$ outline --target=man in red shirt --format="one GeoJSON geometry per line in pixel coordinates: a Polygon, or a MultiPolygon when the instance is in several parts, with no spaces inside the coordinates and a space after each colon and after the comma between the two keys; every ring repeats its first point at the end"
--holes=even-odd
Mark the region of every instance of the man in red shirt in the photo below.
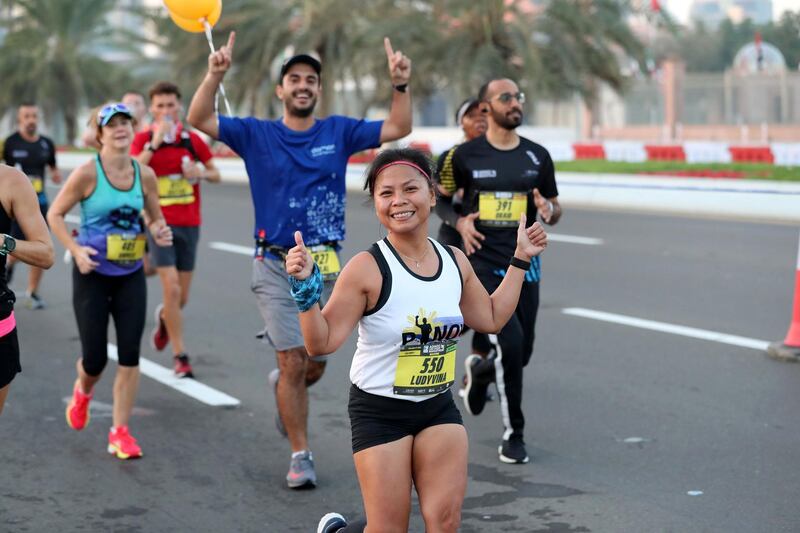
{"type": "Polygon", "coordinates": [[[161,351],[171,342],[174,358],[175,374],[180,377],[194,377],[184,343],[181,310],[187,303],[194,268],[201,221],[200,204],[200,181],[219,182],[220,173],[213,163],[209,148],[197,134],[190,132],[180,119],[182,112],[181,95],[177,86],[169,82],[158,82],[149,90],[150,112],[153,121],[149,129],[136,134],[130,152],[140,163],[151,166],[158,177],[158,186],[161,207],[167,222],[173,231],[173,246],[159,247],[148,237],[152,260],[161,280],[163,292],[163,303],[157,306],[155,314],[156,324],[151,339],[154,349],[161,351]]]}

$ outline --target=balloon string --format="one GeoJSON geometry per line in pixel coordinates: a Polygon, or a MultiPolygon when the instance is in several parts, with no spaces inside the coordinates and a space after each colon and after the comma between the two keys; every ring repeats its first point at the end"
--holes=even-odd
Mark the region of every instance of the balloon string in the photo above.
{"type": "MultiPolygon", "coordinates": [[[[206,18],[202,20],[205,31],[206,38],[212,54],[216,52],[213,42],[211,28],[211,26],[206,18]]],[[[219,92],[222,97],[225,104],[228,116],[232,116],[231,107],[227,97],[223,83],[221,82],[219,86],[219,92]]],[[[216,95],[214,104],[215,108],[215,113],[218,114],[218,100],[216,95]]]]}

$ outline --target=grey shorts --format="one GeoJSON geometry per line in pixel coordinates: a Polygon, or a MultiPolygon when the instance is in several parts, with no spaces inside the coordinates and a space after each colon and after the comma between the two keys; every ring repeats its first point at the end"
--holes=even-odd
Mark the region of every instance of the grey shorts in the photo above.
{"type": "MultiPolygon", "coordinates": [[[[283,261],[270,259],[259,260],[255,259],[253,263],[253,271],[251,285],[251,289],[256,296],[258,307],[266,326],[262,333],[264,340],[276,350],[281,351],[304,346],[303,338],[300,329],[298,315],[298,309],[290,293],[290,286],[283,261]]],[[[321,306],[328,300],[333,287],[334,281],[325,281],[321,302],[321,306]]],[[[320,357],[314,357],[318,361],[325,360],[320,357]]]]}
{"type": "Polygon", "coordinates": [[[154,240],[149,231],[146,230],[148,246],[148,252],[154,267],[169,267],[174,266],[178,271],[189,272],[194,270],[197,250],[200,234],[200,230],[199,226],[172,226],[173,238],[173,243],[171,246],[163,247],[157,245],[154,240]]]}

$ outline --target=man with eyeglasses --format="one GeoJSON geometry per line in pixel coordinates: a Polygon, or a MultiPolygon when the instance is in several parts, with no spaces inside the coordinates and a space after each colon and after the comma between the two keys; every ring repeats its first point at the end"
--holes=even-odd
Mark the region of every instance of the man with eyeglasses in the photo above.
{"type": "Polygon", "coordinates": [[[463,240],[464,248],[478,277],[490,294],[499,286],[508,267],[527,269],[519,303],[513,317],[497,335],[488,335],[493,347],[487,359],[471,354],[465,362],[467,380],[464,402],[466,410],[473,415],[479,414],[485,406],[488,386],[494,381],[497,385],[503,422],[505,429],[498,451],[501,462],[521,464],[529,461],[523,438],[524,418],[521,406],[522,401],[523,369],[530,360],[533,349],[535,324],[539,300],[540,263],[537,257],[528,264],[513,258],[517,228],[521,217],[525,215],[529,225],[535,221],[538,214],[546,224],[554,225],[561,215],[552,159],[544,147],[518,135],[515,129],[522,124],[525,96],[514,81],[507,79],[493,79],[480,88],[478,98],[488,109],[488,128],[486,134],[458,147],[453,156],[453,174],[456,187],[464,190],[462,212],[455,225],[463,240]]]}

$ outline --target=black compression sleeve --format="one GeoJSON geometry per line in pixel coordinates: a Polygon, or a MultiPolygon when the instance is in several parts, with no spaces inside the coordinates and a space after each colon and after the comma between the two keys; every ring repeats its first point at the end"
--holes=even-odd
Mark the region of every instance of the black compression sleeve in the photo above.
{"type": "Polygon", "coordinates": [[[454,228],[455,228],[459,217],[452,202],[452,197],[448,196],[439,195],[435,207],[435,212],[444,223],[454,228]]]}

